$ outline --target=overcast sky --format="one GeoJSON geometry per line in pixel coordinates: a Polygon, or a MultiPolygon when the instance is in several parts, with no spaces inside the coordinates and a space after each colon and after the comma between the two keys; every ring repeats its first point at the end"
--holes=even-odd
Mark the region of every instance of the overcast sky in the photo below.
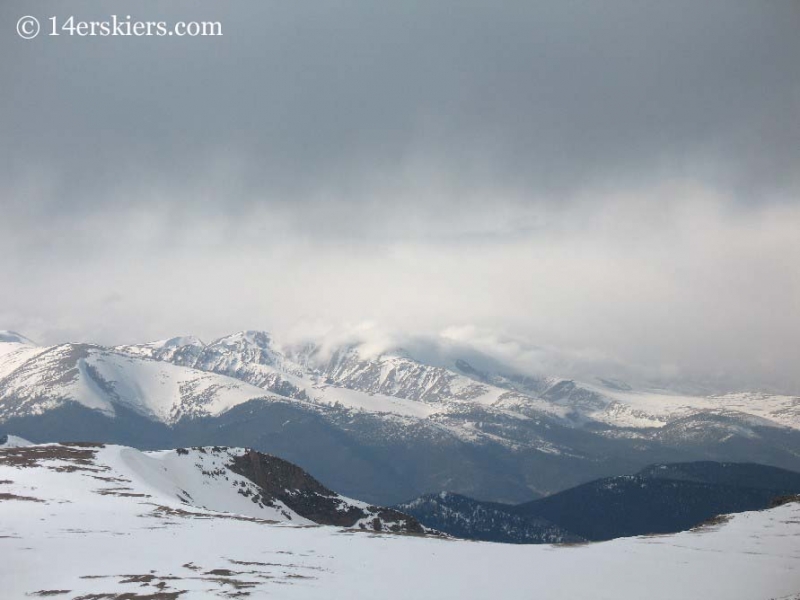
{"type": "Polygon", "coordinates": [[[531,344],[530,368],[574,373],[597,370],[800,392],[800,10],[794,1],[581,2],[365,1],[140,2],[132,3],[4,0],[0,6],[0,328],[15,329],[46,344],[75,339],[117,344],[191,333],[207,339],[245,328],[292,332],[356,327],[367,335],[438,335],[510,354],[531,344]],[[103,20],[114,14],[145,20],[219,20],[225,35],[215,38],[83,38],[64,36],[20,40],[14,26],[23,15],[36,16],[47,30],[50,19],[103,20]]]}

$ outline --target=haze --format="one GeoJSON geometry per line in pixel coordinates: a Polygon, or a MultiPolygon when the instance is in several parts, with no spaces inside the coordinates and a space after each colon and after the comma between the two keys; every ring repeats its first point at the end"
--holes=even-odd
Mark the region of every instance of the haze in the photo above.
{"type": "Polygon", "coordinates": [[[0,6],[0,326],[46,343],[74,340],[121,344],[191,333],[207,340],[239,329],[268,329],[289,337],[319,332],[405,341],[441,338],[480,349],[538,372],[586,373],[800,392],[800,14],[797,2],[366,2],[138,2],[123,9],[107,2],[11,2],[0,6]],[[100,19],[116,13],[142,20],[219,20],[223,38],[17,38],[13,25],[22,15],[100,19]]]}

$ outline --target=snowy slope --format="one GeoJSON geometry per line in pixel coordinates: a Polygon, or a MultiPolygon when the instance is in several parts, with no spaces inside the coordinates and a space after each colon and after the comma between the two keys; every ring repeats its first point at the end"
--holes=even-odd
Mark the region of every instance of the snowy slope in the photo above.
{"type": "Polygon", "coordinates": [[[0,332],[0,379],[12,372],[26,361],[38,355],[46,349],[24,341],[17,341],[26,339],[19,336],[11,336],[0,332]]]}
{"type": "Polygon", "coordinates": [[[122,354],[97,346],[82,344],[66,344],[47,348],[20,347],[0,357],[0,420],[16,416],[38,415],[71,401],[111,416],[115,415],[115,407],[123,406],[151,419],[171,424],[183,417],[220,414],[231,407],[256,398],[264,398],[270,396],[263,389],[229,377],[122,354]]]}
{"type": "Polygon", "coordinates": [[[142,453],[119,447],[41,446],[38,460],[8,459],[0,461],[0,578],[3,598],[50,597],[56,598],[199,599],[240,597],[405,599],[410,597],[462,600],[492,598],[556,600],[574,598],[626,600],[692,598],[736,600],[789,599],[800,593],[800,504],[792,503],[767,511],[740,514],[701,529],[673,535],[627,538],[603,543],[561,546],[526,546],[470,542],[366,532],[303,524],[299,519],[288,521],[275,509],[241,505],[237,498],[216,488],[225,477],[207,477],[222,467],[206,454],[142,453]],[[206,510],[178,499],[187,492],[209,505],[206,510]],[[212,491],[204,489],[204,481],[212,482],[212,491]]]}
{"type": "Polygon", "coordinates": [[[237,380],[212,373],[205,373],[171,364],[130,358],[113,353],[104,352],[94,354],[86,359],[85,367],[100,390],[109,389],[119,402],[163,422],[170,423],[187,416],[215,415],[244,402],[267,395],[263,390],[237,380]]]}
{"type": "Polygon", "coordinates": [[[329,360],[322,362],[320,366],[321,374],[338,386],[368,392],[427,402],[460,401],[478,402],[482,404],[492,404],[506,391],[459,374],[439,366],[427,365],[415,360],[402,351],[387,353],[372,357],[364,354],[358,346],[348,346],[335,351],[329,360]]]}
{"type": "Polygon", "coordinates": [[[318,372],[306,369],[285,356],[275,345],[270,335],[264,332],[246,331],[222,338],[206,345],[194,337],[182,337],[135,346],[121,346],[114,349],[120,353],[137,357],[144,357],[190,367],[197,370],[225,375],[285,397],[326,406],[338,406],[355,410],[422,418],[444,411],[444,407],[412,401],[402,397],[370,392],[334,385],[318,372]]]}
{"type": "Polygon", "coordinates": [[[752,392],[745,392],[720,395],[700,396],[681,395],[658,390],[631,391],[602,389],[588,384],[582,384],[585,388],[607,396],[627,410],[626,416],[621,415],[615,419],[610,413],[606,417],[598,415],[601,419],[612,424],[623,425],[632,424],[627,415],[647,415],[655,421],[665,423],[677,418],[702,412],[724,413],[733,412],[753,417],[764,422],[800,429],[800,397],[752,392]]]}
{"type": "Polygon", "coordinates": [[[8,500],[17,501],[28,494],[25,490],[43,489],[36,499],[46,502],[63,502],[91,505],[106,503],[105,497],[125,498],[125,503],[162,513],[189,512],[198,517],[208,516],[209,512],[230,514],[250,518],[306,525],[319,524],[336,524],[347,527],[424,532],[414,520],[394,510],[370,505],[332,492],[298,467],[279,458],[240,448],[210,447],[144,452],[125,446],[80,443],[35,445],[10,435],[6,443],[0,446],[0,474],[8,500]]]}

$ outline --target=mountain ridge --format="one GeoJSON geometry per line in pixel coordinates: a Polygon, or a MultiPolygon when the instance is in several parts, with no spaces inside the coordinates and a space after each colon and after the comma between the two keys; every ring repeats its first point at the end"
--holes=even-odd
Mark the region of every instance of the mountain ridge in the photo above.
{"type": "Polygon", "coordinates": [[[333,492],[299,467],[283,459],[246,448],[211,446],[144,452],[131,447],[90,442],[71,442],[34,444],[14,435],[0,441],[0,467],[75,473],[81,496],[89,498],[91,494],[110,495],[139,499],[143,507],[153,506],[166,514],[189,510],[238,514],[249,518],[291,522],[299,525],[316,524],[385,532],[423,534],[429,532],[412,517],[390,508],[371,505],[333,492]],[[105,488],[90,489],[96,481],[107,483],[105,488]]]}
{"type": "Polygon", "coordinates": [[[776,499],[795,497],[800,491],[800,473],[752,463],[698,462],[651,465],[632,475],[624,475],[596,480],[541,498],[517,505],[484,502],[463,496],[444,492],[426,495],[397,505],[397,509],[416,516],[422,523],[454,536],[468,539],[517,543],[545,543],[587,540],[598,541],[630,536],[675,533],[696,527],[718,515],[766,509],[776,506],[776,499]]]}
{"type": "Polygon", "coordinates": [[[512,369],[491,372],[460,358],[445,369],[442,361],[426,365],[406,351],[368,352],[356,343],[333,348],[308,343],[286,345],[267,332],[245,331],[205,343],[191,335],[138,345],[110,347],[78,343],[39,347],[19,342],[0,342],[0,430],[16,431],[39,440],[77,436],[147,447],[245,443],[259,450],[280,453],[319,473],[329,485],[385,505],[444,489],[487,500],[519,502],[600,477],[624,473],[652,463],[694,460],[751,460],[786,468],[800,468],[800,398],[743,394],[714,397],[690,397],[635,390],[618,382],[611,385],[513,374],[512,369]],[[353,472],[368,472],[374,489],[366,489],[353,472]],[[337,458],[328,465],[304,448],[337,458]]]}

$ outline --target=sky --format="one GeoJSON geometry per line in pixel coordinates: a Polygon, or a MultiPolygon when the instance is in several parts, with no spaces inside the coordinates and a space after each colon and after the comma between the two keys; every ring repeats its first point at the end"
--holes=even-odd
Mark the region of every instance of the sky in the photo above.
{"type": "Polygon", "coordinates": [[[800,393],[800,27],[800,3],[787,1],[543,2],[449,0],[389,2],[182,1],[121,3],[5,0],[0,7],[0,329],[14,329],[44,344],[79,340],[111,344],[193,334],[207,340],[241,329],[267,329],[288,337],[346,332],[380,340],[440,339],[476,346],[535,371],[577,376],[604,375],[800,393]],[[222,37],[87,37],[47,35],[51,22],[109,20],[113,14],[141,21],[219,21],[222,37]],[[15,23],[27,14],[39,18],[44,32],[30,41],[16,36],[15,23]]]}

